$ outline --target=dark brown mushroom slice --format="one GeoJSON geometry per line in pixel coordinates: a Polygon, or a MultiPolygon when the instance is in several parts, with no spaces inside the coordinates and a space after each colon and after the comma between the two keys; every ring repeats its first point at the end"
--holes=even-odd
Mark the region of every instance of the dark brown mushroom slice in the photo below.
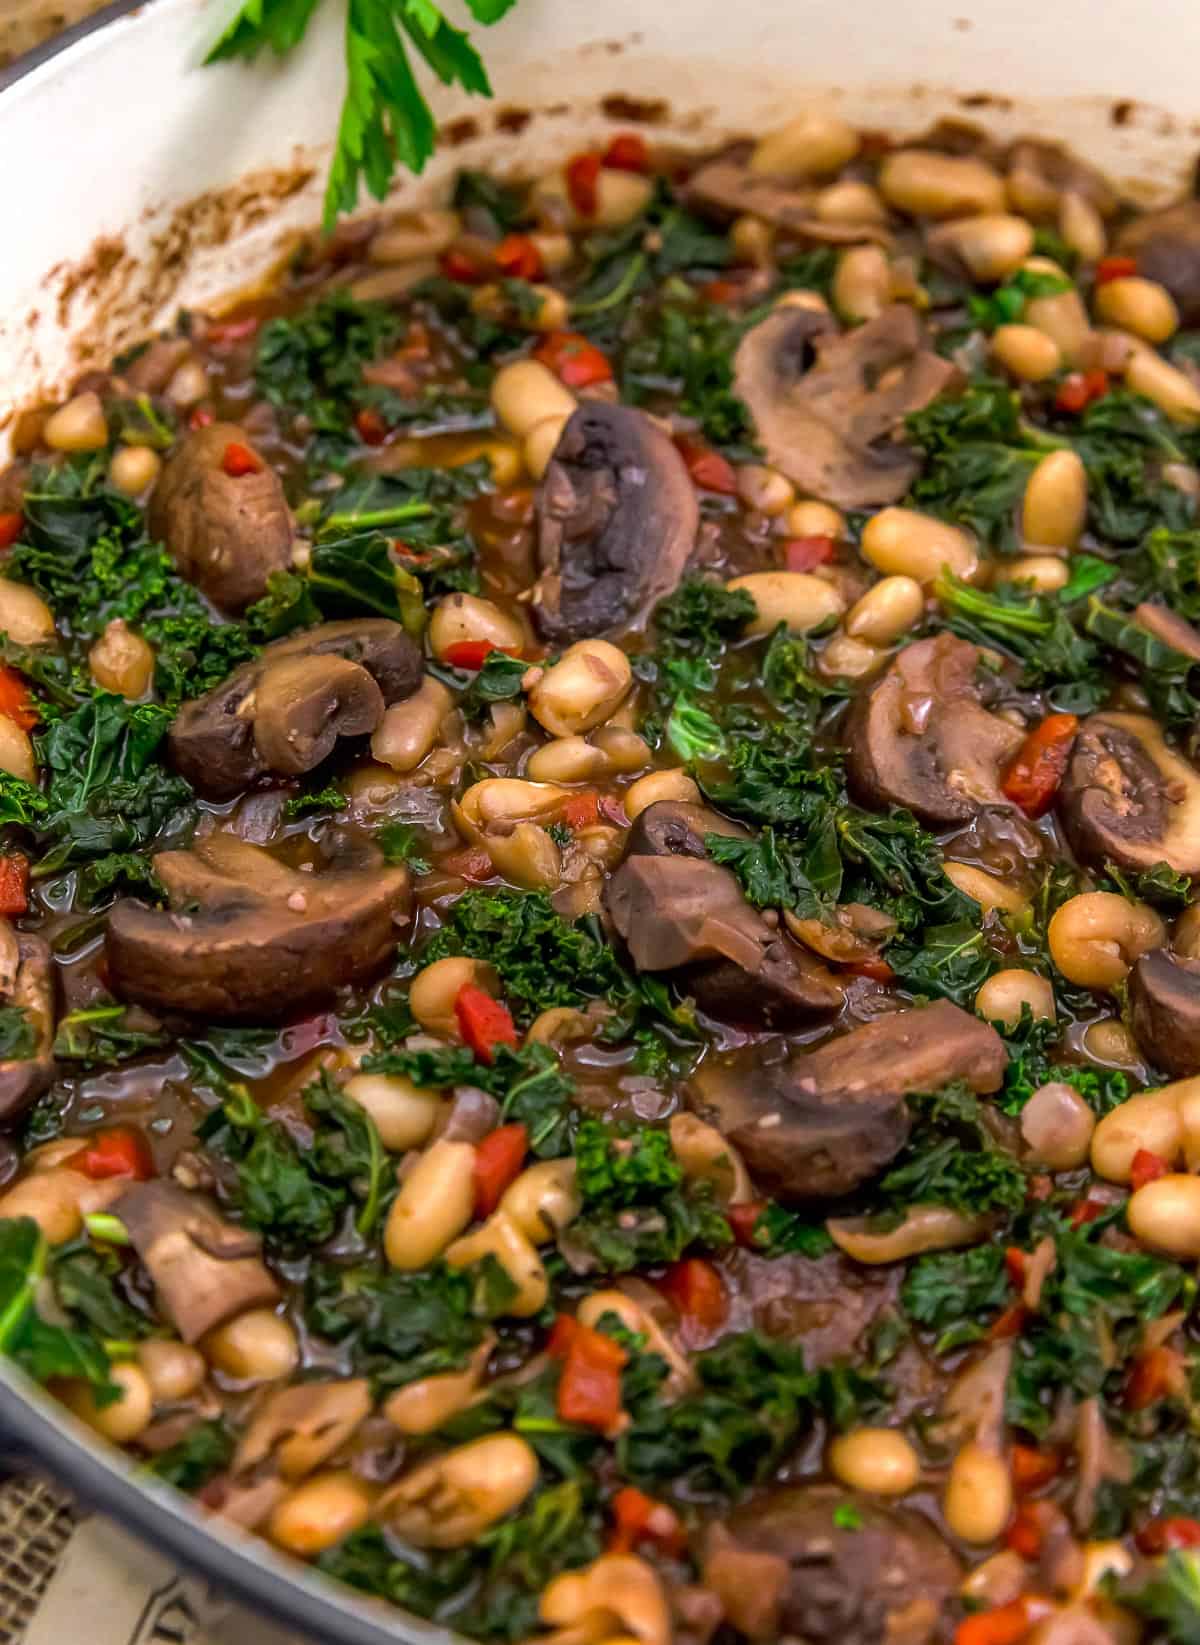
{"type": "Polygon", "coordinates": [[[1177,1079],[1200,1073],[1200,960],[1174,954],[1164,948],[1145,953],[1134,963],[1129,980],[1131,1025],[1137,1044],[1149,1062],[1177,1079]]]}
{"type": "Polygon", "coordinates": [[[699,502],[683,461],[666,434],[641,411],[595,400],[581,404],[568,420],[535,498],[539,576],[533,592],[532,615],[542,637],[557,643],[608,633],[636,624],[659,599],[674,589],[694,546],[699,523],[699,502]]]}
{"type": "Polygon", "coordinates": [[[181,706],[168,735],[173,766],[205,797],[218,800],[238,795],[269,772],[292,776],[312,769],[330,754],[339,736],[364,735],[375,729],[386,707],[411,695],[421,683],[423,666],[419,649],[400,623],[385,619],[361,619],[328,623],[269,645],[255,660],[242,665],[210,692],[181,706]]]}
{"type": "Polygon", "coordinates": [[[915,1091],[936,1091],[960,1079],[978,1093],[999,1089],[1008,1060],[1003,1042],[993,1028],[944,999],[926,1007],[890,1013],[782,1062],[767,1063],[758,1048],[723,1060],[707,1059],[688,1084],[688,1104],[717,1127],[741,1155],[757,1183],[778,1198],[791,1202],[839,1197],[878,1174],[899,1152],[909,1135],[910,1117],[904,1098],[915,1091]]]}
{"type": "Polygon", "coordinates": [[[878,223],[835,223],[822,221],[815,215],[812,188],[790,184],[779,177],[752,171],[746,160],[724,155],[704,164],[689,178],[684,190],[685,199],[694,209],[727,221],[750,214],[774,225],[799,240],[815,244],[850,245],[873,241],[890,245],[893,236],[886,226],[878,223]]]}
{"type": "Polygon", "coordinates": [[[1134,872],[1164,863],[1183,874],[1200,874],[1200,772],[1165,743],[1160,727],[1151,716],[1106,711],[1091,716],[1080,726],[1059,792],[1057,809],[1068,838],[1078,857],[1099,867],[1107,861],[1134,872]]]}
{"type": "Polygon", "coordinates": [[[281,1292],[262,1260],[258,1236],[223,1219],[209,1201],[164,1180],[133,1184],[109,1208],[126,1229],[132,1245],[155,1285],[159,1305],[185,1342],[193,1343],[230,1317],[251,1308],[276,1303],[281,1292]]]}
{"type": "Polygon", "coordinates": [[[928,826],[941,827],[970,820],[983,806],[1008,804],[1000,788],[1001,774],[1022,743],[1022,732],[982,706],[978,648],[947,633],[905,646],[882,675],[855,702],[845,726],[847,773],[854,796],[873,808],[906,807],[928,826]]]}
{"type": "Polygon", "coordinates": [[[0,1002],[23,1013],[34,1037],[30,1055],[0,1060],[0,1123],[18,1119],[48,1087],[54,1078],[55,1064],[53,1050],[56,1023],[54,963],[48,943],[40,935],[16,932],[7,920],[0,920],[0,1002]]]}
{"type": "Polygon", "coordinates": [[[838,1485],[780,1485],[734,1510],[726,1524],[737,1546],[786,1559],[791,1576],[780,1607],[778,1633],[810,1645],[933,1645],[962,1578],[959,1561],[929,1522],[916,1512],[887,1505],[838,1485]]]}
{"type": "Polygon", "coordinates": [[[647,806],[636,818],[627,836],[625,857],[670,855],[700,858],[707,856],[705,838],[709,833],[745,839],[750,837],[748,830],[702,805],[675,801],[660,801],[647,806]]]}
{"type": "Polygon", "coordinates": [[[119,900],[110,916],[106,938],[107,961],[117,995],[155,1009],[225,1021],[278,1021],[300,1008],[327,1002],[339,988],[369,979],[388,963],[396,947],[399,923],[409,918],[409,877],[404,867],[384,868],[376,853],[361,863],[310,874],[290,869],[259,848],[225,835],[213,835],[186,851],[161,852],[152,860],[169,897],[170,909],[160,909],[132,899],[119,900]]]}
{"type": "Polygon", "coordinates": [[[1196,661],[1200,661],[1200,632],[1189,622],[1168,607],[1154,603],[1144,602],[1135,607],[1133,617],[1135,623],[1171,648],[1196,661]]]}
{"type": "Polygon", "coordinates": [[[263,457],[256,471],[234,476],[226,472],[223,459],[230,444],[255,450],[248,432],[233,423],[216,423],[186,435],[164,466],[151,499],[149,518],[150,531],[163,542],[179,571],[222,611],[237,614],[266,593],[270,575],[289,569],[294,530],[280,479],[263,457]]]}
{"type": "Polygon", "coordinates": [[[894,304],[873,320],[842,335],[829,327],[828,317],[782,303],[741,340],[735,358],[735,390],[749,410],[768,461],[807,494],[819,496],[842,508],[858,508],[895,503],[907,493],[920,468],[920,457],[906,441],[905,419],[962,380],[959,368],[933,351],[925,329],[910,304],[894,304]]]}
{"type": "Polygon", "coordinates": [[[725,1329],[738,1330],[751,1326],[772,1338],[793,1341],[803,1346],[806,1366],[814,1370],[849,1358],[866,1345],[864,1339],[883,1310],[896,1305],[903,1271],[893,1266],[865,1267],[834,1251],[815,1259],[793,1253],[771,1256],[740,1248],[725,1256],[721,1267],[728,1277],[731,1316],[725,1329]]]}
{"type": "Polygon", "coordinates": [[[1133,257],[1141,276],[1158,282],[1168,290],[1178,307],[1182,326],[1200,325],[1200,200],[1190,199],[1159,211],[1136,216],[1121,229],[1112,248],[1114,253],[1133,257]]]}

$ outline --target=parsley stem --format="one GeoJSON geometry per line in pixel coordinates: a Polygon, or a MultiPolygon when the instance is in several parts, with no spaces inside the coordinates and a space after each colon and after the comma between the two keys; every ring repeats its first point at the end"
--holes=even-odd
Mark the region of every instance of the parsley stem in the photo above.
{"type": "Polygon", "coordinates": [[[647,267],[647,259],[644,253],[640,252],[631,258],[626,269],[612,289],[603,296],[585,304],[571,304],[571,312],[574,317],[594,315],[611,309],[626,299],[647,267]]]}
{"type": "Polygon", "coordinates": [[[412,501],[387,508],[373,510],[336,512],[328,516],[322,527],[322,534],[332,530],[355,529],[371,529],[390,524],[427,517],[434,513],[434,505],[423,501],[412,501]]]}

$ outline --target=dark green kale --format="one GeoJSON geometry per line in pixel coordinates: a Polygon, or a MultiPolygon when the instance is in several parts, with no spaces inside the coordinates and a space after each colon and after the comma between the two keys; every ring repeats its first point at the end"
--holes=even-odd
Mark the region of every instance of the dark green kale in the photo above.
{"type": "Polygon", "coordinates": [[[985,931],[980,929],[976,918],[922,929],[919,940],[907,939],[892,943],[886,950],[886,959],[900,985],[916,996],[928,998],[944,997],[967,1009],[984,982],[1001,963],[985,931]]]}
{"type": "Polygon", "coordinates": [[[476,1309],[476,1287],[472,1275],[440,1266],[414,1273],[314,1262],[305,1289],[305,1312],[310,1329],[342,1346],[356,1374],[369,1376],[378,1388],[395,1388],[434,1374],[463,1369],[485,1336],[488,1320],[476,1309]]]}
{"type": "Polygon", "coordinates": [[[668,393],[677,396],[678,411],[696,420],[706,440],[737,458],[749,458],[755,451],[752,419],[733,387],[733,357],[743,329],[743,322],[719,307],[693,300],[686,286],[681,297],[665,302],[648,316],[648,330],[626,350],[622,374],[622,397],[629,403],[640,406],[650,395],[668,393]]]}
{"type": "Polygon", "coordinates": [[[37,1035],[34,1024],[26,1012],[18,1006],[0,1006],[0,1060],[27,1060],[34,1055],[37,1044],[37,1035]]]}
{"type": "Polygon", "coordinates": [[[989,1316],[997,1313],[1012,1300],[1012,1288],[1006,1269],[1003,1249],[997,1244],[986,1244],[963,1251],[935,1253],[919,1257],[908,1269],[899,1295],[904,1312],[916,1323],[938,1334],[935,1351],[939,1355],[985,1336],[989,1316]]]}
{"type": "Polygon", "coordinates": [[[101,996],[93,1002],[60,1018],[54,1041],[54,1056],[61,1062],[77,1064],[80,1069],[111,1066],[169,1043],[166,1032],[138,1010],[101,996]]]}
{"type": "Polygon", "coordinates": [[[835,1244],[822,1222],[809,1220],[803,1213],[790,1210],[774,1202],[768,1202],[761,1211],[752,1229],[751,1242],[754,1248],[769,1256],[796,1254],[812,1259],[817,1259],[835,1250],[835,1244]]]}
{"type": "Polygon", "coordinates": [[[1026,1174],[1013,1157],[997,1145],[988,1129],[980,1100],[961,1081],[934,1093],[915,1094],[908,1099],[914,1125],[905,1148],[880,1184],[882,1192],[898,1209],[923,1204],[943,1205],[975,1215],[997,1210],[1014,1214],[1023,1207],[1026,1195],[1026,1174]]]}
{"type": "Polygon", "coordinates": [[[346,292],[335,292],[314,302],[290,316],[277,316],[264,326],[258,336],[255,366],[257,389],[292,422],[302,417],[318,436],[333,436],[338,441],[350,441],[354,413],[364,402],[363,366],[381,356],[400,336],[403,321],[393,308],[381,303],[358,303],[346,292]]]}
{"type": "Polygon", "coordinates": [[[77,1378],[88,1382],[97,1405],[107,1404],[120,1397],[120,1390],[110,1379],[108,1354],[99,1335],[85,1321],[77,1325],[51,1323],[42,1318],[36,1305],[37,1294],[49,1266],[50,1250],[44,1235],[32,1218],[0,1219],[0,1350],[16,1361],[35,1381],[45,1383],[56,1378],[77,1378]]]}
{"type": "Polygon", "coordinates": [[[885,816],[842,806],[837,817],[838,848],[847,866],[846,880],[840,893],[842,900],[861,901],[892,916],[901,935],[929,926],[955,928],[967,923],[978,936],[978,905],[958,890],[946,875],[941,850],[936,840],[908,811],[895,809],[885,816]]]}
{"type": "Polygon", "coordinates": [[[101,1253],[93,1250],[82,1240],[55,1249],[49,1264],[50,1276],[59,1305],[76,1319],[85,1323],[103,1340],[131,1342],[151,1334],[157,1329],[154,1319],[131,1304],[118,1292],[117,1285],[123,1266],[120,1258],[113,1252],[101,1253]]]}
{"type": "Polygon", "coordinates": [[[1200,1555],[1192,1551],[1171,1550],[1158,1568],[1134,1585],[1126,1584],[1120,1588],[1118,1596],[1121,1605],[1152,1622],[1161,1624],[1165,1632],[1160,1636],[1172,1645],[1200,1645],[1200,1555]]]}
{"type": "Polygon", "coordinates": [[[1002,584],[990,593],[974,588],[943,568],[934,586],[951,631],[977,645],[1002,649],[1022,663],[1021,686],[1031,690],[1051,688],[1053,707],[1082,714],[1097,708],[1109,690],[1098,646],[1078,630],[1071,619],[1070,610],[1086,594],[1112,580],[1115,573],[1105,562],[1081,556],[1085,562],[1067,587],[1053,595],[1033,593],[1017,584],[1002,584]]]}
{"type": "Polygon", "coordinates": [[[413,875],[429,873],[430,863],[422,854],[422,844],[421,831],[416,825],[397,820],[385,823],[376,833],[374,839],[388,865],[406,865],[413,875]]]}
{"type": "Polygon", "coordinates": [[[235,1447],[233,1435],[221,1418],[208,1421],[198,1420],[176,1444],[159,1453],[147,1466],[154,1476],[186,1493],[193,1493],[199,1490],[211,1479],[227,1467],[233,1456],[235,1447]]]}
{"type": "Polygon", "coordinates": [[[303,791],[289,796],[284,805],[283,814],[285,818],[292,819],[308,815],[335,814],[345,809],[348,803],[346,794],[332,782],[318,790],[303,791]]]}
{"type": "Polygon", "coordinates": [[[1017,1116],[1040,1086],[1051,1082],[1068,1084],[1082,1096],[1099,1118],[1126,1100],[1131,1090],[1129,1077],[1117,1069],[1057,1062],[1050,1053],[1060,1045],[1062,1031],[1059,1025],[1047,1019],[1035,1019],[1027,1006],[1023,1006],[1021,1018],[1017,1025],[992,1024],[1004,1039],[1009,1056],[1003,1087],[995,1100],[1004,1112],[1017,1116]]]}
{"type": "Polygon", "coordinates": [[[832,810],[827,808],[816,827],[800,839],[777,835],[770,826],[756,838],[746,840],[718,834],[706,835],[705,842],[710,858],[732,869],[753,906],[789,909],[805,919],[826,917],[842,884],[842,865],[837,846],[836,825],[832,810]]]}

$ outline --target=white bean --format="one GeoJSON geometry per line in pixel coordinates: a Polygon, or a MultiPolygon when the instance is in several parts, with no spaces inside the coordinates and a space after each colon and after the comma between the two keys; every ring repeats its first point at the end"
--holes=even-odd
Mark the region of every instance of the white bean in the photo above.
{"type": "Polygon", "coordinates": [[[1003,180],[991,166],[973,157],[948,155],[920,149],[901,150],[884,158],[878,177],[879,189],[889,204],[913,216],[937,218],[957,217],[975,213],[996,213],[1004,211],[1005,191],[1003,180]]]}
{"type": "Polygon", "coordinates": [[[459,1037],[455,1003],[462,988],[470,984],[481,987],[485,974],[481,962],[461,955],[435,961],[418,972],[410,985],[409,1004],[415,1018],[427,1031],[459,1037]]]}
{"type": "Polygon", "coordinates": [[[451,1268],[471,1267],[490,1255],[507,1275],[515,1289],[513,1296],[505,1303],[504,1312],[515,1317],[529,1317],[541,1311],[549,1297],[549,1283],[544,1267],[533,1243],[509,1212],[501,1208],[488,1217],[481,1227],[455,1240],[445,1249],[444,1259],[451,1268]]]}
{"type": "Polygon", "coordinates": [[[1008,1521],[1012,1508],[1012,1484],[1008,1465],[1003,1457],[972,1440],[959,1450],[952,1463],[943,1500],[943,1514],[950,1531],[966,1543],[987,1544],[1000,1535],[1008,1521]]]}
{"type": "Polygon", "coordinates": [[[550,369],[539,361],[526,358],[501,367],[493,379],[491,389],[491,405],[500,424],[517,438],[523,438],[548,419],[566,420],[576,408],[576,399],[550,369]]]}
{"type": "Polygon", "coordinates": [[[342,1541],[366,1524],[370,1514],[370,1492],[365,1483],[348,1471],[330,1471],[315,1476],[296,1487],[275,1507],[268,1520],[267,1533],[271,1540],[288,1552],[303,1558],[311,1558],[342,1541]]]}
{"type": "Polygon", "coordinates": [[[1049,454],[1038,463],[1027,482],[1022,505],[1022,533],[1028,543],[1070,551],[1075,547],[1084,527],[1087,511],[1088,487],[1086,471],[1078,454],[1071,450],[1060,450],[1049,454]]]}
{"type": "Polygon", "coordinates": [[[917,625],[924,611],[925,597],[921,585],[913,578],[901,574],[883,578],[860,597],[847,614],[843,625],[847,635],[875,646],[889,646],[917,625]]]}
{"type": "Polygon", "coordinates": [[[441,1100],[435,1092],[416,1086],[402,1075],[356,1074],[341,1087],[343,1095],[363,1109],[374,1123],[383,1147],[393,1152],[402,1152],[422,1145],[431,1135],[441,1109],[441,1100]]]}
{"type": "Polygon", "coordinates": [[[452,706],[451,694],[441,682],[427,676],[414,694],[388,707],[371,738],[371,753],[375,760],[402,774],[415,770],[427,756],[436,742],[442,725],[452,706]]]}
{"type": "Polygon", "coordinates": [[[956,527],[918,511],[900,507],[888,507],[873,516],[863,528],[861,546],[864,557],[881,572],[908,576],[924,586],[932,583],[944,568],[963,578],[970,578],[977,568],[978,558],[970,538],[956,527]]]}
{"type": "Polygon", "coordinates": [[[472,1441],[420,1465],[402,1477],[377,1505],[378,1516],[404,1539],[419,1548],[455,1548],[473,1543],[487,1528],[512,1512],[532,1491],[540,1474],[536,1455],[524,1439],[513,1433],[497,1433],[472,1441]]]}
{"type": "Polygon", "coordinates": [[[747,634],[768,634],[781,622],[792,632],[805,633],[820,627],[838,617],[845,609],[845,599],[834,585],[807,572],[767,571],[734,578],[725,585],[730,590],[741,590],[751,595],[758,615],[746,626],[747,634]]]}
{"type": "Polygon", "coordinates": [[[109,478],[114,488],[130,496],[138,496],[153,484],[161,468],[161,459],[152,448],[144,445],[127,445],[121,447],[114,455],[110,465],[109,478]]]}
{"type": "Polygon", "coordinates": [[[406,1176],[391,1207],[384,1233],[384,1250],[390,1265],[403,1271],[419,1271],[439,1256],[472,1220],[475,1193],[474,1184],[475,1151],[470,1143],[438,1140],[429,1147],[406,1176]]]}
{"type": "Polygon", "coordinates": [[[915,1450],[905,1435],[894,1429],[865,1427],[851,1430],[836,1437],[829,1447],[829,1467],[835,1477],[847,1487],[880,1496],[902,1496],[914,1489],[920,1478],[920,1462],[915,1450]]]}
{"type": "Polygon", "coordinates": [[[87,391],[76,396],[57,409],[47,420],[42,431],[44,442],[54,450],[66,452],[84,452],[102,449],[108,442],[108,428],[103,406],[99,396],[95,391],[87,391]]]}
{"type": "Polygon", "coordinates": [[[1053,987],[1047,979],[1027,969],[1009,968],[996,973],[985,981],[975,997],[975,1010],[987,1021],[1000,1023],[1009,1028],[1015,1027],[1021,1019],[1023,1008],[1027,1006],[1036,1020],[1054,1020],[1056,1014],[1053,987]]]}
{"type": "Polygon", "coordinates": [[[1106,323],[1123,329],[1151,343],[1160,344],[1168,340],[1179,327],[1179,312],[1169,291],[1156,281],[1134,275],[1107,280],[1096,287],[1094,305],[1097,317],[1106,323]]]}
{"type": "Polygon", "coordinates": [[[522,623],[488,599],[465,593],[453,593],[443,597],[435,607],[430,619],[428,635],[431,649],[438,660],[445,660],[449,648],[464,642],[484,642],[496,648],[519,651],[523,648],[526,637],[522,623]]]}
{"type": "Polygon", "coordinates": [[[545,1243],[552,1239],[578,1215],[582,1201],[576,1182],[576,1166],[573,1158],[542,1160],[524,1169],[504,1192],[499,1207],[534,1245],[545,1243]]]}
{"type": "Polygon", "coordinates": [[[207,1360],[231,1377],[244,1382],[261,1382],[277,1380],[290,1375],[299,1362],[299,1348],[295,1333],[289,1322],[269,1308],[263,1307],[246,1311],[210,1332],[201,1345],[207,1360]]]}
{"type": "Polygon", "coordinates": [[[60,1395],[77,1416],[96,1432],[115,1444],[127,1444],[137,1439],[149,1425],[153,1414],[153,1397],[150,1385],[143,1371],[131,1360],[110,1366],[109,1379],[120,1391],[117,1399],[103,1406],[97,1402],[90,1384],[82,1381],[73,1382],[60,1389],[60,1395]]]}
{"type": "Polygon", "coordinates": [[[1134,1236],[1148,1245],[1182,1260],[1200,1259],[1200,1178],[1189,1174],[1171,1173],[1147,1183],[1132,1194],[1126,1208],[1127,1224],[1134,1236]]]}
{"type": "Polygon", "coordinates": [[[571,645],[556,663],[544,672],[527,696],[528,707],[535,719],[553,736],[566,737],[586,732],[608,718],[620,704],[632,686],[632,670],[627,656],[610,642],[588,638],[571,645]]]}
{"type": "Polygon", "coordinates": [[[625,811],[631,822],[650,805],[662,800],[671,800],[693,805],[700,801],[700,792],[696,783],[682,767],[652,772],[634,782],[625,792],[623,799],[625,811]]]}
{"type": "Polygon", "coordinates": [[[0,577],[0,633],[6,634],[16,644],[22,646],[36,646],[51,638],[55,632],[54,617],[49,607],[33,589],[24,584],[0,577]]]}
{"type": "Polygon", "coordinates": [[[798,180],[838,172],[858,151],[860,140],[858,133],[844,121],[835,116],[807,112],[796,117],[784,126],[760,139],[751,155],[748,169],[757,174],[798,180]]]}

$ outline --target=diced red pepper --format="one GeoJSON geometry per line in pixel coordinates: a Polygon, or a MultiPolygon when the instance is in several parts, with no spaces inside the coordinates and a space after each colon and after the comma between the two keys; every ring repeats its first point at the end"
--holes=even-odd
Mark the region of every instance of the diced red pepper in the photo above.
{"type": "Polygon", "coordinates": [[[1054,1608],[1048,1600],[1036,1595],[1024,1595],[1006,1605],[968,1617],[958,1625],[954,1638],[954,1645],[1018,1645],[1031,1630],[1036,1622],[1049,1615],[1054,1608]]]}
{"type": "Polygon", "coordinates": [[[1022,1302],[1016,1301],[1003,1311],[988,1330],[988,1339],[993,1341],[1006,1340],[1020,1335],[1027,1321],[1029,1311],[1022,1302]]]}
{"type": "Polygon", "coordinates": [[[1108,392],[1109,384],[1108,374],[1101,369],[1097,368],[1084,373],[1071,373],[1063,381],[1056,394],[1054,405],[1058,411],[1071,414],[1078,414],[1085,410],[1093,401],[1103,397],[1108,392]]]}
{"type": "Polygon", "coordinates": [[[1131,277],[1137,275],[1137,265],[1133,257],[1114,255],[1101,258],[1097,264],[1095,272],[1095,284],[1100,285],[1119,278],[1131,277]]]}
{"type": "Polygon", "coordinates": [[[20,854],[15,853],[0,856],[0,916],[15,917],[23,915],[28,912],[28,894],[30,867],[28,859],[20,854]]]}
{"type": "Polygon", "coordinates": [[[744,288],[740,281],[728,278],[716,278],[705,283],[701,289],[701,294],[708,303],[725,306],[735,303],[743,296],[744,288]]]}
{"type": "Polygon", "coordinates": [[[242,442],[232,441],[226,445],[222,459],[223,470],[229,477],[238,478],[261,472],[263,468],[263,463],[256,453],[242,442]]]}
{"type": "Polygon", "coordinates": [[[262,322],[260,316],[248,316],[240,319],[217,323],[210,326],[206,334],[206,341],[219,345],[233,344],[255,335],[262,322]]]}
{"type": "Polygon", "coordinates": [[[5,511],[0,513],[0,552],[8,550],[19,537],[23,528],[23,515],[17,511],[5,511]]]}
{"type": "Polygon", "coordinates": [[[1043,1173],[1034,1173],[1027,1178],[1026,1199],[1036,1203],[1040,1203],[1050,1198],[1054,1191],[1054,1185],[1053,1178],[1043,1173]]]}
{"type": "Polygon", "coordinates": [[[603,164],[606,168],[644,174],[650,170],[650,158],[647,145],[643,137],[636,133],[623,133],[613,138],[603,154],[603,164]]]}
{"type": "Polygon", "coordinates": [[[1012,1446],[1010,1457],[1010,1467],[1015,1491],[1019,1495],[1029,1495],[1051,1482],[1061,1470],[1062,1460],[1058,1453],[1017,1443],[1012,1446]]]}
{"type": "Polygon", "coordinates": [[[1172,1551],[1200,1547],[1200,1520],[1182,1516],[1153,1519],[1136,1532],[1134,1540],[1140,1551],[1149,1556],[1157,1556],[1172,1551]]]}
{"type": "Polygon", "coordinates": [[[1143,1410],[1172,1394],[1182,1391],[1185,1384],[1184,1362],[1178,1351],[1165,1346],[1159,1346],[1139,1354],[1134,1360],[1126,1382],[1123,1399],[1125,1407],[1133,1412],[1143,1410]]]}
{"type": "Polygon", "coordinates": [[[215,420],[215,413],[210,407],[202,406],[197,406],[191,413],[188,420],[189,431],[195,432],[212,425],[215,420]]]}
{"type": "Polygon", "coordinates": [[[356,412],[354,419],[355,428],[362,442],[369,446],[379,446],[386,440],[388,431],[385,421],[375,408],[365,407],[356,412]]]}
{"type": "Polygon", "coordinates": [[[10,719],[22,730],[28,731],[37,724],[39,716],[25,680],[13,669],[0,665],[0,714],[10,719]]]}
{"type": "Polygon", "coordinates": [[[446,873],[458,876],[476,883],[481,883],[493,877],[496,871],[489,854],[481,849],[469,847],[442,857],[439,867],[446,873]]]}
{"type": "Polygon", "coordinates": [[[1032,818],[1039,818],[1049,810],[1062,779],[1078,727],[1078,717],[1068,713],[1056,713],[1048,716],[1028,734],[1005,775],[1001,784],[1004,795],[1032,818]]]}
{"type": "Polygon", "coordinates": [[[1086,1225],[1096,1220],[1108,1209],[1103,1201],[1089,1197],[1075,1204],[1071,1210],[1068,1218],[1071,1228],[1078,1228],[1086,1225]]]}
{"type": "Polygon", "coordinates": [[[836,552],[836,542],[831,536],[815,535],[787,540],[783,545],[783,558],[787,570],[793,572],[807,572],[822,564],[832,561],[836,552]]]}
{"type": "Polygon", "coordinates": [[[683,1338],[688,1346],[696,1346],[711,1339],[724,1323],[728,1315],[728,1297],[724,1283],[716,1268],[702,1258],[690,1257],[673,1263],[658,1284],[658,1288],[680,1314],[683,1338]]]}
{"type": "Polygon", "coordinates": [[[493,254],[498,269],[507,276],[528,281],[538,281],[545,272],[541,254],[535,241],[528,234],[510,233],[499,243],[493,254]]]}
{"type": "Polygon", "coordinates": [[[496,1048],[501,1045],[515,1047],[519,1040],[513,1019],[506,1006],[478,986],[469,983],[461,988],[454,1001],[455,1016],[464,1041],[471,1049],[479,1060],[489,1063],[493,1062],[496,1048]]]}
{"type": "Polygon", "coordinates": [[[847,973],[866,978],[879,983],[885,984],[894,980],[896,973],[887,961],[880,958],[868,958],[849,963],[844,968],[847,973]]]}
{"type": "Polygon", "coordinates": [[[1034,1561],[1040,1553],[1045,1534],[1045,1503],[1025,1502],[1018,1506],[1004,1536],[1005,1545],[1026,1560],[1034,1561]]]}
{"type": "Polygon", "coordinates": [[[757,1242],[754,1236],[758,1223],[766,1208],[767,1202],[756,1200],[730,1205],[725,1209],[725,1215],[737,1244],[745,1248],[753,1249],[757,1247],[757,1242]]]}
{"type": "Polygon", "coordinates": [[[1170,1169],[1170,1162],[1154,1152],[1140,1147],[1135,1153],[1131,1163],[1130,1183],[1135,1191],[1167,1174],[1170,1169]]]}
{"type": "Polygon", "coordinates": [[[561,806],[560,817],[565,826],[574,832],[596,826],[600,820],[600,796],[596,791],[590,790],[568,796],[561,806]]]}
{"type": "Polygon", "coordinates": [[[525,1125],[517,1123],[502,1126],[484,1137],[476,1147],[474,1175],[476,1217],[486,1218],[496,1209],[504,1192],[520,1173],[528,1148],[528,1134],[525,1125]]]}
{"type": "Polygon", "coordinates": [[[700,489],[726,495],[736,495],[736,477],[733,467],[724,456],[699,442],[686,436],[677,436],[675,443],[694,485],[700,489]]]}
{"type": "Polygon", "coordinates": [[[443,654],[443,660],[452,667],[474,672],[482,668],[484,663],[493,652],[500,651],[509,656],[514,657],[520,655],[517,647],[502,647],[486,640],[463,640],[450,644],[443,654]]]}
{"type": "Polygon", "coordinates": [[[613,1430],[621,1417],[621,1374],[628,1357],[624,1349],[610,1337],[580,1323],[570,1316],[559,1314],[547,1345],[548,1355],[562,1363],[556,1402],[557,1413],[562,1420],[596,1428],[605,1432],[613,1430]]]}
{"type": "Polygon", "coordinates": [[[1005,1249],[1005,1267],[1007,1276],[1011,1284],[1019,1291],[1024,1285],[1026,1272],[1027,1256],[1019,1247],[1011,1246],[1005,1249]]]}
{"type": "Polygon", "coordinates": [[[534,357],[554,372],[567,387],[579,389],[612,380],[612,366],[604,353],[580,333],[560,330],[550,332],[534,351],[534,357]]]}
{"type": "Polygon", "coordinates": [[[574,208],[581,217],[590,218],[595,217],[598,207],[598,192],[601,158],[596,152],[576,155],[567,162],[565,175],[568,194],[574,208]]]}
{"type": "Polygon", "coordinates": [[[631,1553],[640,1542],[650,1541],[669,1554],[681,1552],[685,1544],[685,1533],[679,1517],[670,1505],[652,1498],[633,1486],[626,1486],[616,1493],[612,1501],[614,1524],[607,1546],[610,1553],[631,1553]]]}
{"type": "Polygon", "coordinates": [[[145,1139],[140,1132],[128,1127],[119,1126],[98,1133],[89,1140],[80,1154],[72,1157],[71,1168],[82,1172],[93,1181],[124,1177],[143,1182],[156,1175],[153,1159],[145,1139]]]}
{"type": "Polygon", "coordinates": [[[479,260],[461,248],[452,246],[442,253],[439,259],[439,267],[444,276],[455,283],[466,284],[481,284],[488,276],[488,270],[479,260]]]}

